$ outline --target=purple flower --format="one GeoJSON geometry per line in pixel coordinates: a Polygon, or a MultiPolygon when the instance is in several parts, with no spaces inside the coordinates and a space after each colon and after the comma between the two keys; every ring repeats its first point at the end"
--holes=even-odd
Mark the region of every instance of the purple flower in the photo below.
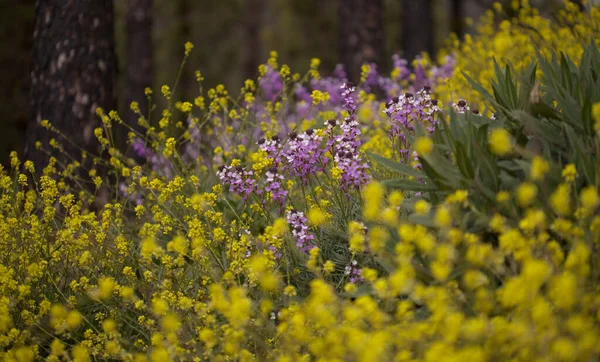
{"type": "Polygon", "coordinates": [[[470,108],[467,104],[467,102],[463,99],[462,99],[457,102],[452,104],[456,112],[460,113],[464,113],[469,110],[470,110],[470,108]]]}
{"type": "Polygon", "coordinates": [[[259,81],[259,85],[262,91],[264,98],[269,101],[273,101],[283,90],[283,80],[280,74],[269,66],[266,66],[267,70],[263,77],[261,77],[259,81]]]}
{"type": "Polygon", "coordinates": [[[136,155],[144,159],[147,157],[151,156],[153,153],[151,149],[146,147],[144,140],[140,138],[136,138],[133,142],[132,144],[132,148],[136,155]]]}
{"type": "Polygon", "coordinates": [[[299,134],[292,132],[289,136],[285,152],[286,168],[292,176],[299,177],[303,182],[307,182],[309,176],[323,170],[323,165],[327,163],[327,158],[323,157],[324,149],[321,148],[322,141],[322,137],[318,135],[313,129],[309,129],[304,132],[299,134]]]}
{"type": "Polygon", "coordinates": [[[297,247],[304,252],[308,252],[315,247],[314,242],[314,236],[309,231],[307,223],[307,219],[304,215],[304,213],[296,210],[291,210],[287,212],[286,218],[287,222],[291,229],[292,235],[296,241],[297,247]]]}
{"type": "Polygon", "coordinates": [[[346,191],[350,188],[359,188],[368,182],[370,177],[367,173],[368,165],[363,162],[358,151],[361,144],[360,137],[361,132],[355,115],[356,107],[354,96],[355,87],[349,85],[345,83],[342,87],[343,91],[343,105],[350,115],[339,125],[342,131],[341,135],[335,137],[335,144],[333,145],[334,161],[336,165],[341,171],[341,188],[346,191]]]}
{"type": "Polygon", "coordinates": [[[407,93],[395,98],[387,104],[387,108],[384,112],[389,117],[390,125],[390,137],[393,143],[398,145],[402,156],[406,157],[409,152],[409,148],[406,139],[405,131],[413,132],[415,128],[415,124],[419,122],[425,126],[430,133],[434,131],[435,127],[439,121],[436,118],[436,114],[439,110],[438,101],[431,99],[430,91],[430,87],[425,87],[415,94],[411,93],[407,93]]]}
{"type": "Polygon", "coordinates": [[[276,167],[272,167],[269,171],[266,172],[266,184],[265,191],[270,192],[272,200],[279,203],[281,207],[283,207],[288,191],[283,188],[282,186],[284,179],[283,175],[279,173],[276,167]]]}
{"type": "Polygon", "coordinates": [[[236,167],[221,165],[217,171],[217,175],[220,179],[223,185],[229,186],[229,191],[241,196],[246,200],[248,199],[255,188],[255,181],[253,178],[253,171],[246,171],[243,167],[239,166],[236,167]]]}
{"type": "Polygon", "coordinates": [[[350,264],[345,267],[345,275],[348,275],[351,283],[359,283],[364,281],[364,279],[361,274],[362,274],[362,269],[358,267],[357,262],[356,260],[352,260],[350,264]]]}
{"type": "Polygon", "coordinates": [[[140,194],[136,193],[129,194],[127,191],[127,187],[126,183],[122,182],[119,186],[119,190],[123,197],[128,198],[129,198],[131,202],[137,206],[137,205],[141,205],[143,202],[142,196],[140,194]]]}

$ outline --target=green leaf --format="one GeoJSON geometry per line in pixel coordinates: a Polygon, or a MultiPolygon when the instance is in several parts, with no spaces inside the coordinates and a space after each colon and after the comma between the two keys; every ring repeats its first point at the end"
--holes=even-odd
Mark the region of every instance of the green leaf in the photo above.
{"type": "Polygon", "coordinates": [[[409,165],[380,156],[372,153],[368,153],[369,156],[379,164],[391,170],[401,174],[409,176],[422,178],[426,179],[427,177],[425,174],[414,168],[409,165]]]}
{"type": "Polygon", "coordinates": [[[403,179],[392,179],[388,180],[381,181],[383,185],[389,188],[410,191],[434,191],[438,189],[435,185],[426,183],[420,183],[416,181],[403,179]]]}

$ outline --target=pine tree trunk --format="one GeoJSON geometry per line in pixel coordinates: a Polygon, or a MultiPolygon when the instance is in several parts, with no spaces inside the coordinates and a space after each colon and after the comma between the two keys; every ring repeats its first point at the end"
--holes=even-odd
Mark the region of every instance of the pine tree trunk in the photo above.
{"type": "Polygon", "coordinates": [[[148,115],[149,107],[148,101],[145,95],[145,87],[152,87],[152,66],[153,62],[152,53],[152,0],[128,0],[128,6],[126,23],[127,43],[127,59],[125,69],[125,112],[124,121],[129,125],[138,131],[143,132],[143,128],[138,125],[138,118],[140,117],[129,109],[132,102],[137,102],[142,113],[146,116],[148,115]]]}
{"type": "Polygon", "coordinates": [[[464,31],[464,0],[451,0],[451,4],[452,8],[451,11],[452,18],[451,22],[452,28],[452,32],[456,34],[460,38],[462,38],[464,31]]]}
{"type": "MultiPolygon", "coordinates": [[[[56,138],[64,147],[65,152],[75,158],[80,159],[80,148],[97,154],[97,141],[94,135],[94,129],[100,124],[95,113],[98,106],[108,110],[114,109],[115,99],[113,91],[115,82],[116,64],[114,37],[114,17],[112,0],[77,1],[73,0],[36,0],[33,42],[31,84],[31,113],[26,138],[25,157],[33,161],[39,173],[45,165],[48,158],[40,151],[36,150],[35,143],[40,141],[45,149],[49,148],[47,144],[51,137],[56,138]],[[41,121],[47,119],[76,145],[73,145],[40,126],[41,121]]],[[[68,158],[59,152],[52,150],[53,156],[63,163],[68,158]]]]}
{"type": "Polygon", "coordinates": [[[380,63],[384,57],[383,3],[383,0],[340,0],[339,7],[339,36],[340,56],[350,80],[354,82],[358,82],[360,75],[360,69],[363,64],[368,63],[380,63]]]}
{"type": "Polygon", "coordinates": [[[432,57],[434,49],[433,17],[431,0],[402,0],[402,48],[404,52],[404,57],[410,61],[412,60],[423,51],[428,52],[432,57]]]}
{"type": "Polygon", "coordinates": [[[264,6],[264,0],[246,0],[246,12],[245,16],[246,20],[245,29],[245,51],[243,63],[244,75],[246,79],[255,79],[257,75],[257,68],[260,63],[262,53],[260,37],[260,30],[264,6]]]}

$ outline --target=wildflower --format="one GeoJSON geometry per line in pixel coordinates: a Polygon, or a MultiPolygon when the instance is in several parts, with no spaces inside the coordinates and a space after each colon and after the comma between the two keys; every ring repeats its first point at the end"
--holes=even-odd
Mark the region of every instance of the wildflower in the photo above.
{"type": "Polygon", "coordinates": [[[531,180],[535,181],[539,181],[543,179],[545,175],[549,170],[549,165],[547,161],[543,158],[539,156],[533,158],[531,165],[530,174],[531,180]]]}
{"type": "Polygon", "coordinates": [[[287,222],[291,228],[292,234],[296,241],[296,245],[301,251],[307,252],[314,248],[314,236],[308,230],[307,221],[308,221],[303,212],[295,210],[289,210],[286,215],[287,222]]]}
{"type": "Polygon", "coordinates": [[[414,148],[417,153],[421,156],[425,156],[431,153],[433,149],[433,141],[428,137],[420,137],[416,139],[414,148]]]}
{"type": "Polygon", "coordinates": [[[288,191],[283,188],[283,184],[284,178],[278,171],[276,167],[272,167],[266,173],[266,184],[265,191],[268,192],[272,200],[277,203],[282,207],[283,207],[288,191]]]}
{"type": "Polygon", "coordinates": [[[229,185],[229,191],[241,196],[246,200],[247,200],[255,189],[255,180],[251,177],[254,175],[253,171],[247,171],[241,166],[235,166],[237,167],[221,165],[218,169],[217,174],[223,185],[229,185]]]}
{"type": "Polygon", "coordinates": [[[570,188],[568,184],[560,184],[556,189],[550,198],[550,203],[552,207],[557,214],[561,216],[565,216],[569,215],[571,211],[570,202],[570,188]]]}
{"type": "Polygon", "coordinates": [[[327,217],[326,215],[321,209],[317,208],[312,208],[308,213],[307,215],[308,219],[312,225],[316,226],[320,226],[326,223],[327,221],[327,217]]]}
{"type": "Polygon", "coordinates": [[[566,182],[573,182],[575,179],[577,175],[577,170],[575,165],[573,164],[569,164],[564,167],[564,168],[562,172],[562,176],[566,182]]]}
{"type": "Polygon", "coordinates": [[[491,131],[488,139],[489,143],[490,150],[495,154],[501,156],[505,155],[511,152],[512,148],[512,142],[510,133],[506,129],[498,128],[491,131]]]}
{"type": "Polygon", "coordinates": [[[470,108],[467,104],[467,102],[463,99],[462,99],[457,102],[452,104],[452,105],[457,113],[464,113],[469,110],[470,110],[470,108]]]}
{"type": "Polygon", "coordinates": [[[324,263],[323,268],[323,270],[327,273],[331,273],[334,271],[335,267],[335,263],[329,260],[328,260],[324,263]]]}
{"type": "Polygon", "coordinates": [[[384,194],[384,190],[380,183],[372,182],[362,189],[362,193],[364,201],[364,208],[363,213],[366,220],[373,220],[379,217],[381,204],[383,200],[384,194]]]}
{"type": "Polygon", "coordinates": [[[592,210],[596,208],[600,203],[600,197],[597,190],[595,186],[590,185],[584,188],[580,193],[580,201],[582,206],[588,209],[592,210]]]}
{"type": "Polygon", "coordinates": [[[290,133],[286,151],[285,149],[286,167],[292,176],[298,177],[304,182],[308,182],[308,177],[324,170],[323,166],[329,162],[327,158],[323,156],[325,150],[321,148],[322,137],[312,129],[307,129],[305,132],[298,134],[294,132],[290,133]]]}
{"type": "Polygon", "coordinates": [[[426,201],[421,199],[416,202],[414,207],[415,213],[420,214],[424,214],[428,213],[431,207],[429,203],[426,201]]]}
{"type": "Polygon", "coordinates": [[[429,133],[433,132],[438,122],[436,115],[440,109],[437,100],[431,99],[429,87],[424,87],[415,94],[408,92],[400,96],[395,98],[387,104],[387,108],[384,112],[388,117],[390,121],[390,136],[393,142],[399,141],[402,146],[400,152],[404,155],[410,151],[407,148],[405,131],[414,131],[416,123],[420,123],[426,126],[429,133]]]}
{"type": "Polygon", "coordinates": [[[352,260],[350,264],[345,267],[344,274],[348,276],[351,284],[356,286],[356,284],[364,281],[364,278],[362,273],[362,269],[358,267],[358,264],[356,260],[352,260]]]}
{"type": "Polygon", "coordinates": [[[194,46],[191,42],[190,43],[189,41],[185,43],[185,56],[187,57],[191,52],[194,46]]]}
{"type": "Polygon", "coordinates": [[[536,197],[538,192],[537,188],[534,184],[528,183],[523,183],[517,187],[516,193],[516,197],[519,204],[523,208],[528,206],[533,202],[536,197]]]}
{"type": "Polygon", "coordinates": [[[356,106],[353,96],[355,88],[345,83],[342,86],[343,91],[342,96],[344,108],[348,111],[349,115],[340,126],[342,132],[341,136],[335,137],[336,144],[334,148],[334,159],[336,166],[341,172],[341,177],[340,181],[342,189],[345,191],[351,187],[358,188],[365,184],[370,178],[366,172],[368,165],[363,163],[358,151],[359,147],[361,143],[359,137],[361,133],[358,127],[358,123],[355,116],[356,106]]]}
{"type": "Polygon", "coordinates": [[[296,296],[296,290],[294,286],[290,285],[289,285],[285,287],[283,292],[285,296],[291,297],[296,296]]]}

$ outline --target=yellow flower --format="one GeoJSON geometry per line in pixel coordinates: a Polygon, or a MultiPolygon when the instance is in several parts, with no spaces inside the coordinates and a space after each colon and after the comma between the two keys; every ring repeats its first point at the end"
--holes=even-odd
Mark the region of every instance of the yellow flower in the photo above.
{"type": "Polygon", "coordinates": [[[437,209],[435,216],[435,221],[437,226],[443,228],[451,226],[452,222],[452,217],[451,217],[449,208],[445,206],[442,206],[437,209]]]}
{"type": "Polygon", "coordinates": [[[297,296],[296,295],[296,291],[295,287],[291,285],[287,285],[284,289],[283,294],[289,297],[297,296]]]}
{"type": "Polygon", "coordinates": [[[582,206],[588,209],[595,209],[600,203],[600,197],[597,190],[595,186],[590,185],[583,189],[580,193],[580,200],[582,206]]]}
{"type": "Polygon", "coordinates": [[[315,226],[320,226],[326,223],[327,221],[327,216],[321,209],[317,208],[313,208],[308,212],[307,217],[311,224],[315,226]]]}
{"type": "Polygon", "coordinates": [[[415,213],[420,214],[425,214],[429,212],[431,207],[429,203],[426,201],[421,199],[416,202],[414,208],[415,213]]]}
{"type": "Polygon", "coordinates": [[[596,132],[600,132],[600,102],[597,102],[593,104],[592,109],[592,116],[595,122],[594,125],[596,132]]]}
{"type": "Polygon", "coordinates": [[[530,175],[531,180],[535,181],[539,181],[543,179],[545,175],[549,170],[549,165],[547,161],[543,158],[539,156],[535,156],[533,159],[531,164],[530,175]]]}
{"type": "Polygon", "coordinates": [[[364,207],[363,214],[366,220],[373,220],[379,217],[380,213],[381,202],[383,201],[384,194],[384,190],[380,183],[376,182],[373,182],[363,187],[362,192],[364,203],[364,207]]]}
{"type": "Polygon", "coordinates": [[[430,137],[418,137],[415,141],[414,150],[420,155],[418,156],[423,156],[427,155],[431,153],[434,147],[433,142],[430,137]]]}
{"type": "Polygon", "coordinates": [[[518,204],[522,207],[526,207],[532,204],[537,195],[538,190],[536,185],[529,183],[523,183],[517,187],[516,196],[518,204]]]}
{"type": "Polygon", "coordinates": [[[569,164],[564,167],[564,168],[562,172],[562,176],[565,180],[567,182],[573,182],[575,179],[577,175],[577,170],[575,165],[573,164],[569,164]]]}
{"type": "Polygon", "coordinates": [[[561,216],[567,216],[570,214],[571,210],[570,185],[566,184],[560,184],[556,189],[550,198],[550,203],[552,207],[557,214],[561,216]]]}
{"type": "Polygon", "coordinates": [[[329,260],[328,260],[324,263],[323,268],[323,269],[326,273],[330,273],[334,271],[335,267],[335,263],[329,260]]]}
{"type": "Polygon", "coordinates": [[[185,43],[185,56],[188,56],[192,50],[194,46],[191,42],[190,43],[189,41],[185,43]]]}
{"type": "Polygon", "coordinates": [[[98,283],[98,298],[102,300],[104,300],[110,298],[115,287],[115,282],[113,278],[109,277],[101,277],[98,283]]]}
{"type": "Polygon", "coordinates": [[[313,90],[311,96],[313,100],[313,102],[312,100],[313,105],[325,104],[329,101],[330,97],[329,93],[320,91],[318,90],[313,90]]]}
{"type": "Polygon", "coordinates": [[[510,133],[506,129],[498,128],[491,131],[488,141],[491,152],[495,154],[500,156],[505,155],[511,152],[512,148],[512,141],[510,133]]]}

